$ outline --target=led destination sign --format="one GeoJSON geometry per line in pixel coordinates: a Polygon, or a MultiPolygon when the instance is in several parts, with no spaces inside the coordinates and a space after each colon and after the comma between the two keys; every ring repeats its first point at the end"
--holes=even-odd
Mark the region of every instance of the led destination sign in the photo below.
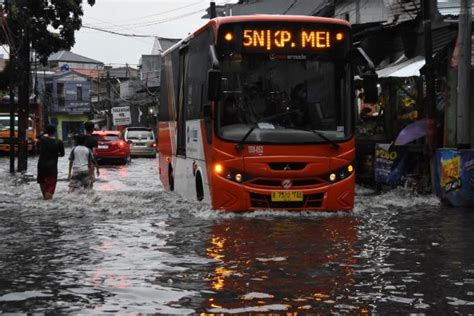
{"type": "Polygon", "coordinates": [[[223,52],[260,53],[286,53],[290,54],[297,53],[319,53],[330,54],[342,52],[348,47],[348,28],[340,25],[316,24],[282,23],[277,25],[259,24],[235,23],[237,24],[223,25],[220,30],[220,47],[223,52]]]}
{"type": "Polygon", "coordinates": [[[242,45],[245,47],[260,48],[270,50],[281,48],[306,48],[319,49],[330,48],[335,38],[338,42],[344,39],[344,34],[341,32],[334,34],[328,31],[301,31],[295,34],[290,31],[284,30],[260,30],[244,29],[242,33],[243,40],[242,45]]]}

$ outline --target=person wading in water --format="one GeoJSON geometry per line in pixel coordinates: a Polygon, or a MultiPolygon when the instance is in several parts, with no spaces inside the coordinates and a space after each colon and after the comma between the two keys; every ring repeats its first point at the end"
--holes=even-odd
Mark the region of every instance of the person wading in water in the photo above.
{"type": "Polygon", "coordinates": [[[44,200],[52,199],[55,192],[57,181],[58,167],[57,169],[58,157],[63,157],[65,154],[64,145],[62,141],[55,138],[56,127],[52,125],[48,125],[46,128],[46,134],[40,137],[38,142],[39,150],[39,154],[37,178],[44,200]]]}

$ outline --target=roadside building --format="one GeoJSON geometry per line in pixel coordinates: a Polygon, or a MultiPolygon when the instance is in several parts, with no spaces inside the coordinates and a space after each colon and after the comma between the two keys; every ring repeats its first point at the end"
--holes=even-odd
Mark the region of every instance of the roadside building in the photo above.
{"type": "Polygon", "coordinates": [[[57,126],[58,138],[67,141],[76,133],[83,132],[83,123],[92,117],[92,110],[90,94],[91,92],[91,78],[80,73],[74,70],[66,70],[68,71],[46,72],[46,71],[36,74],[38,81],[38,91],[47,121],[57,126]]]}
{"type": "Polygon", "coordinates": [[[32,73],[33,83],[32,91],[42,105],[45,124],[50,123],[57,125],[58,138],[63,140],[68,141],[74,133],[78,133],[83,131],[83,123],[93,117],[94,113],[91,100],[93,78],[92,73],[100,71],[104,66],[102,62],[94,60],[90,58],[76,54],[70,51],[60,51],[51,55],[48,59],[48,65],[44,67],[38,64],[34,65],[32,73]]]}
{"type": "Polygon", "coordinates": [[[62,50],[51,55],[48,59],[48,68],[53,70],[58,69],[68,70],[71,69],[100,69],[104,67],[104,63],[72,52],[70,51],[62,50]]]}
{"type": "Polygon", "coordinates": [[[132,125],[139,126],[155,127],[158,114],[160,94],[160,90],[161,69],[162,59],[161,54],[179,41],[178,39],[162,38],[156,38],[152,49],[151,54],[142,55],[139,62],[139,78],[124,85],[121,97],[121,104],[129,104],[131,108],[131,113],[132,125]]]}

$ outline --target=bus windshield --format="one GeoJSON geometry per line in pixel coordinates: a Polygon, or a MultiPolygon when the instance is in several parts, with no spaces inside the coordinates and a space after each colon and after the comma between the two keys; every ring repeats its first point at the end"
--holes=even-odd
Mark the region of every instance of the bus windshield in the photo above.
{"type": "Polygon", "coordinates": [[[259,55],[249,54],[230,58],[221,62],[223,84],[222,99],[218,106],[218,136],[226,140],[241,141],[244,137],[246,142],[259,143],[314,143],[323,142],[328,139],[332,141],[346,140],[352,136],[351,120],[350,65],[343,61],[334,59],[311,57],[310,55],[284,56],[280,59],[270,55],[259,55]],[[253,130],[246,138],[245,136],[253,126],[253,130]]]}
{"type": "MultiPolygon", "coordinates": [[[[3,116],[0,116],[0,131],[10,130],[10,117],[5,115],[6,116],[1,115],[3,116]]],[[[32,130],[33,126],[33,122],[31,118],[29,118],[28,121],[28,129],[31,130],[32,130]]],[[[15,116],[15,131],[19,130],[18,129],[18,118],[19,117],[15,116]]]]}

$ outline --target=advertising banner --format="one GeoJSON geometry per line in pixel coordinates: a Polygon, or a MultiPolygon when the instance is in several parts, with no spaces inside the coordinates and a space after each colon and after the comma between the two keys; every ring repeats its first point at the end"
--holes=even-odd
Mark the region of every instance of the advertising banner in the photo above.
{"type": "Polygon", "coordinates": [[[390,144],[375,144],[375,155],[374,174],[375,182],[380,184],[395,185],[400,184],[404,181],[405,170],[406,152],[404,148],[395,146],[390,146],[390,144]]]}
{"type": "Polygon", "coordinates": [[[460,150],[445,148],[437,149],[435,164],[436,164],[435,173],[435,190],[438,197],[453,206],[474,206],[474,150],[460,150]]]}

